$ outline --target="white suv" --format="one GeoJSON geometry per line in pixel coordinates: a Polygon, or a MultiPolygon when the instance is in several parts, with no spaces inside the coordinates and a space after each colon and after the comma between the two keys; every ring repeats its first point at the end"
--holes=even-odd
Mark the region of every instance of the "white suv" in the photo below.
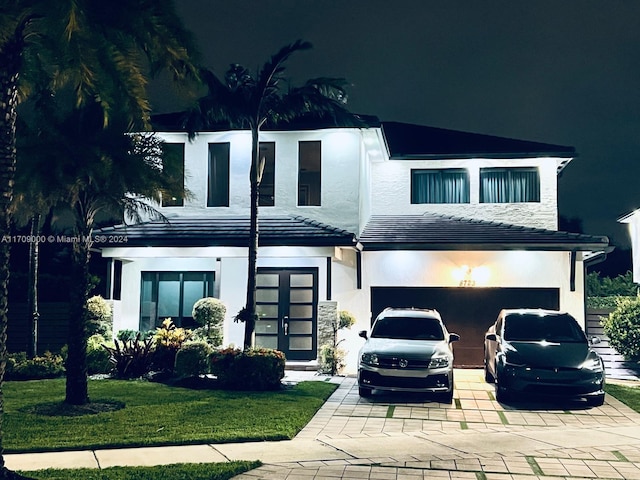
{"type": "Polygon", "coordinates": [[[453,396],[453,357],[452,342],[459,340],[459,335],[448,332],[438,312],[434,310],[407,308],[386,308],[376,319],[368,336],[365,330],[358,334],[367,340],[359,352],[358,381],[360,396],[370,396],[373,390],[422,392],[436,393],[441,403],[451,403],[453,396]]]}

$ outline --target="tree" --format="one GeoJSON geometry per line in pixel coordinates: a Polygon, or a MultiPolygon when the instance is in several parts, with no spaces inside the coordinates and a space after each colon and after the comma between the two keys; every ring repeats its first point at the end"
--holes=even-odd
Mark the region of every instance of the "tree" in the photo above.
{"type": "Polygon", "coordinates": [[[280,49],[255,75],[239,64],[232,64],[226,73],[224,79],[220,79],[211,71],[203,70],[200,75],[205,82],[208,90],[187,115],[184,125],[192,138],[199,132],[224,123],[233,128],[250,129],[252,138],[251,157],[249,177],[250,189],[250,226],[248,250],[248,276],[246,294],[246,304],[236,316],[236,320],[245,322],[244,348],[252,347],[256,318],[256,286],[258,241],[259,235],[258,220],[259,189],[265,160],[259,157],[259,138],[261,129],[266,125],[272,126],[302,118],[312,118],[328,120],[335,125],[363,125],[357,116],[350,114],[346,108],[347,95],[345,89],[346,81],[336,78],[317,78],[309,80],[302,86],[283,91],[285,65],[290,56],[296,52],[313,48],[309,42],[299,40],[280,49]]]}
{"type": "Polygon", "coordinates": [[[90,288],[89,262],[93,243],[93,231],[99,216],[118,218],[127,217],[139,222],[145,217],[162,217],[148,200],[159,203],[162,195],[184,195],[183,178],[171,177],[162,166],[162,142],[151,133],[126,134],[127,122],[126,115],[113,112],[108,128],[103,127],[102,109],[96,103],[66,112],[61,108],[57,109],[57,115],[48,115],[46,127],[41,128],[37,143],[33,140],[33,146],[41,151],[33,166],[32,176],[44,175],[38,182],[43,185],[43,195],[50,199],[55,208],[72,220],[69,241],[72,249],[70,307],[68,345],[66,394],[65,402],[76,405],[88,403],[86,346],[90,316],[87,305],[90,288]]]}
{"type": "MultiPolygon", "coordinates": [[[[95,101],[101,106],[104,125],[108,122],[111,109],[116,105],[128,113],[129,123],[145,126],[148,122],[150,107],[146,92],[147,76],[167,69],[177,80],[194,72],[190,58],[193,53],[190,36],[180,23],[171,0],[117,0],[98,2],[86,0],[64,1],[36,0],[0,0],[0,239],[10,234],[10,212],[16,163],[16,123],[18,102],[27,97],[31,86],[47,84],[56,92],[62,85],[70,85],[77,105],[95,101]]],[[[0,243],[0,416],[2,412],[2,385],[6,354],[7,299],[9,275],[9,243],[0,243]]],[[[0,478],[18,478],[4,466],[0,438],[0,478]]]]}

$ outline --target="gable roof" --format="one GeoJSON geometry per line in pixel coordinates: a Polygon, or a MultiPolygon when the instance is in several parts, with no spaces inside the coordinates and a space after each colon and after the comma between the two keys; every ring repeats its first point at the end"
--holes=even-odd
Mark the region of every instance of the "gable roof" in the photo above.
{"type": "Polygon", "coordinates": [[[524,158],[550,156],[570,159],[576,156],[575,148],[571,147],[493,136],[398,122],[385,122],[381,124],[390,159],[466,158],[482,156],[487,156],[493,158],[524,158]]]}
{"type": "MultiPolygon", "coordinates": [[[[94,230],[95,247],[99,248],[112,247],[132,247],[149,246],[194,247],[216,246],[247,247],[249,239],[249,216],[217,216],[197,217],[186,216],[171,218],[166,221],[157,220],[133,225],[121,225],[94,230]],[[126,237],[126,242],[115,244],[109,241],[109,236],[126,237]]],[[[355,235],[344,230],[298,216],[259,216],[259,246],[355,246],[355,235]]]]}
{"type": "Polygon", "coordinates": [[[366,225],[359,239],[365,251],[396,250],[532,250],[565,251],[569,250],[584,251],[604,250],[609,246],[609,239],[604,236],[597,236],[525,227],[506,224],[426,213],[422,215],[388,216],[372,216],[366,225]]]}

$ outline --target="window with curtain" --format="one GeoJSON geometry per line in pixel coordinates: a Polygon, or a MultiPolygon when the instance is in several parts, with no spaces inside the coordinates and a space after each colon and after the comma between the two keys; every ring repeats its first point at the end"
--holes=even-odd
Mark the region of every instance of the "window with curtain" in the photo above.
{"type": "Polygon", "coordinates": [[[480,168],[480,203],[507,203],[540,202],[540,182],[538,168],[480,168]]]}
{"type": "Polygon", "coordinates": [[[208,146],[209,153],[208,164],[208,182],[207,207],[229,207],[229,174],[230,142],[225,143],[210,143],[208,146]]]}
{"type": "Polygon", "coordinates": [[[214,272],[142,272],[141,279],[141,302],[139,330],[146,331],[154,329],[158,326],[167,318],[171,318],[177,326],[192,328],[196,326],[192,316],[193,306],[197,300],[213,295],[214,272]]]}
{"type": "Polygon", "coordinates": [[[411,170],[411,204],[417,204],[470,203],[470,197],[469,176],[466,169],[445,169],[441,170],[411,170]]]}

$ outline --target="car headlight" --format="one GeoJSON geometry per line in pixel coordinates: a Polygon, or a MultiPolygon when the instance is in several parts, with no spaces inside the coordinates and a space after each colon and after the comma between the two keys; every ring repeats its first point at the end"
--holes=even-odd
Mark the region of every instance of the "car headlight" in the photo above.
{"type": "Polygon", "coordinates": [[[435,369],[436,368],[444,368],[449,366],[450,359],[447,357],[432,357],[429,364],[429,368],[435,369]]]}
{"type": "Polygon", "coordinates": [[[599,372],[603,371],[603,366],[600,358],[596,357],[589,357],[581,366],[582,369],[584,369],[595,372],[599,372]]]}
{"type": "Polygon", "coordinates": [[[377,354],[373,353],[363,353],[361,357],[361,362],[365,364],[370,365],[378,366],[379,364],[379,360],[377,354]]]}

